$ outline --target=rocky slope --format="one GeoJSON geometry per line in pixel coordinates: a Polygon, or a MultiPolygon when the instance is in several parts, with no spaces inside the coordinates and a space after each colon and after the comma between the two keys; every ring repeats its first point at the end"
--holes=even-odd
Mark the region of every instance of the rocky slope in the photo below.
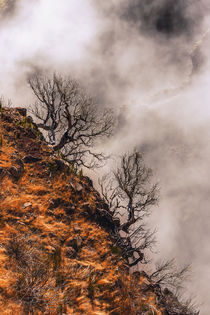
{"type": "Polygon", "coordinates": [[[66,165],[52,150],[45,142],[42,135],[23,109],[1,109],[0,116],[0,286],[0,314],[131,314],[187,314],[184,310],[177,312],[178,302],[170,292],[166,290],[162,292],[161,288],[150,280],[146,274],[137,272],[130,276],[126,261],[122,258],[121,250],[115,243],[113,237],[114,225],[117,224],[108,214],[106,207],[99,194],[93,187],[91,180],[81,174],[77,174],[73,166],[66,165]]]}

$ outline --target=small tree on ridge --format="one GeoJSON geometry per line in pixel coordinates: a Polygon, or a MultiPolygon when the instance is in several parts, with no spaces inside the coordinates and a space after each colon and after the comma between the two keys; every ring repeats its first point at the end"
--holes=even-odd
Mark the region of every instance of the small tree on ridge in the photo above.
{"type": "Polygon", "coordinates": [[[146,261],[142,251],[151,247],[154,242],[154,232],[149,230],[145,225],[144,218],[150,214],[150,206],[157,204],[157,185],[150,185],[150,181],[152,174],[152,170],[144,165],[142,154],[135,150],[133,152],[122,155],[120,161],[119,166],[113,171],[111,177],[110,174],[103,177],[101,181],[99,181],[103,198],[108,204],[111,212],[113,216],[122,217],[120,231],[124,232],[126,236],[119,238],[118,242],[120,246],[125,248],[126,255],[134,260],[129,266],[134,266],[140,261],[146,261]],[[139,257],[134,257],[136,252],[139,257]]]}
{"type": "Polygon", "coordinates": [[[107,158],[104,154],[96,152],[93,148],[97,143],[98,140],[108,137],[113,133],[114,119],[113,111],[109,109],[102,109],[95,103],[93,99],[86,95],[77,82],[69,77],[64,78],[54,73],[52,77],[46,77],[36,74],[30,77],[28,80],[29,85],[37,99],[36,103],[32,106],[32,112],[38,120],[37,126],[42,129],[48,131],[50,143],[54,145],[54,151],[60,150],[63,156],[68,162],[73,163],[77,166],[84,166],[90,168],[99,166],[100,162],[107,158]]]}

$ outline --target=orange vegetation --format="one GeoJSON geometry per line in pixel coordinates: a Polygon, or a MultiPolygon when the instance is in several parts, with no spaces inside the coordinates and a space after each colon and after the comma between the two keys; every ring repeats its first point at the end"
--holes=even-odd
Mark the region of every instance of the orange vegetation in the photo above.
{"type": "MultiPolygon", "coordinates": [[[[33,314],[102,314],[137,314],[137,309],[142,310],[142,314],[161,314],[156,305],[154,294],[150,292],[144,293],[136,289],[136,285],[130,276],[125,262],[119,253],[112,252],[113,242],[108,232],[87,215],[86,208],[93,214],[99,195],[90,185],[85,177],[79,178],[73,171],[63,170],[58,170],[54,161],[58,157],[53,156],[52,151],[40,138],[33,125],[24,125],[24,119],[16,109],[7,109],[0,116],[0,136],[3,140],[0,149],[0,168],[7,170],[13,166],[17,166],[17,159],[23,159],[28,153],[41,159],[35,163],[25,163],[23,175],[17,181],[6,173],[0,179],[0,314],[32,314],[32,310],[27,311],[28,304],[21,292],[20,286],[27,274],[26,267],[22,269],[20,262],[23,257],[19,257],[15,251],[19,250],[27,257],[36,257],[38,263],[46,262],[47,278],[44,274],[42,279],[38,281],[41,289],[45,288],[43,295],[43,309],[33,306],[33,314]],[[77,190],[80,185],[82,190],[77,190]],[[36,252],[36,256],[31,255],[36,252]]],[[[138,280],[140,285],[145,281],[142,277],[138,280]]]]}

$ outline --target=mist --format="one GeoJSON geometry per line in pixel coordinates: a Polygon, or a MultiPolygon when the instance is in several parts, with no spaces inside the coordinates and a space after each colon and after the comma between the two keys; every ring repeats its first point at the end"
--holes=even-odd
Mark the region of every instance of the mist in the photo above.
{"type": "Polygon", "coordinates": [[[68,0],[64,1],[52,0],[20,0],[16,1],[5,1],[0,13],[0,57],[1,63],[0,94],[12,100],[14,106],[28,106],[34,101],[26,82],[27,76],[39,69],[49,73],[55,71],[65,74],[69,74],[80,81],[85,87],[98,101],[99,106],[110,106],[116,109],[119,117],[117,135],[104,147],[108,153],[119,154],[125,149],[136,147],[144,153],[145,161],[154,171],[154,181],[159,181],[160,193],[160,201],[158,207],[154,208],[151,218],[151,225],[157,227],[157,258],[176,258],[179,264],[192,263],[192,280],[188,289],[196,298],[201,310],[201,315],[208,315],[210,311],[209,293],[210,289],[210,252],[208,246],[210,235],[209,205],[210,201],[209,167],[210,153],[210,127],[209,67],[208,50],[210,45],[209,24],[209,5],[207,0],[175,0],[110,0],[108,4],[101,0],[68,0]]]}

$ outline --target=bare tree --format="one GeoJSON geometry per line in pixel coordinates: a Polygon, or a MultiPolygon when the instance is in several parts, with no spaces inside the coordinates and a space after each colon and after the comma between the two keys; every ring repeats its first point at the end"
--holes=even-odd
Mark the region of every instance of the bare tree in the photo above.
{"type": "Polygon", "coordinates": [[[122,217],[120,230],[126,233],[126,237],[118,236],[118,244],[127,251],[127,256],[133,258],[132,266],[136,265],[139,261],[143,261],[144,255],[141,254],[143,250],[151,247],[154,242],[154,232],[147,229],[143,219],[150,214],[150,206],[157,204],[157,185],[150,185],[150,181],[152,174],[152,170],[146,167],[144,164],[142,155],[138,151],[134,150],[132,153],[124,154],[121,158],[120,165],[113,171],[112,176],[107,175],[99,182],[103,198],[108,204],[111,212],[113,216],[122,217]],[[136,252],[138,257],[134,256],[136,252]]]}
{"type": "Polygon", "coordinates": [[[152,174],[152,170],[144,165],[143,157],[138,151],[134,150],[131,154],[124,154],[121,158],[120,165],[113,172],[113,176],[107,175],[99,182],[104,199],[110,205],[110,210],[114,215],[119,213],[119,209],[124,209],[127,214],[127,218],[125,223],[121,227],[122,230],[127,233],[132,226],[142,220],[146,216],[150,214],[150,206],[154,205],[158,202],[157,193],[157,184],[151,186],[149,185],[152,174]]]}
{"type": "Polygon", "coordinates": [[[190,269],[190,265],[187,265],[181,268],[178,268],[175,263],[175,262],[174,258],[170,260],[159,262],[156,266],[156,270],[152,273],[150,275],[150,279],[156,283],[166,287],[166,286],[176,290],[182,288],[183,281],[184,281],[189,273],[190,269]]]}
{"type": "Polygon", "coordinates": [[[55,73],[52,77],[47,78],[41,75],[34,75],[28,79],[28,83],[37,99],[37,101],[32,108],[32,112],[39,121],[38,127],[48,131],[49,135],[49,142],[53,145],[55,151],[60,150],[67,161],[78,166],[84,166],[90,168],[99,166],[100,162],[104,160],[105,156],[104,154],[96,152],[93,148],[97,143],[98,140],[108,137],[112,134],[115,120],[112,109],[102,109],[95,103],[93,99],[86,95],[77,82],[69,77],[63,78],[55,73]]]}
{"type": "Polygon", "coordinates": [[[167,314],[180,315],[180,314],[189,315],[199,315],[200,312],[199,311],[197,304],[193,301],[194,299],[192,298],[184,299],[182,294],[179,292],[173,293],[167,289],[164,290],[165,299],[166,297],[165,304],[165,309],[167,312],[167,314]]]}
{"type": "Polygon", "coordinates": [[[182,314],[189,315],[198,315],[199,312],[195,303],[193,303],[193,298],[183,298],[184,287],[185,282],[190,275],[190,265],[186,265],[182,267],[178,267],[174,259],[170,259],[172,260],[160,261],[156,266],[155,271],[151,272],[148,277],[153,283],[156,288],[158,286],[165,290],[161,291],[163,292],[162,301],[167,312],[167,314],[171,314],[178,315],[182,314]]]}
{"type": "MultiPolygon", "coordinates": [[[[122,156],[118,167],[110,174],[105,175],[99,182],[101,193],[106,203],[109,207],[109,211],[113,217],[121,218],[121,223],[119,228],[115,233],[114,237],[117,245],[120,247],[122,254],[128,261],[128,267],[135,267],[139,262],[146,263],[149,261],[145,257],[145,250],[152,247],[155,241],[154,236],[155,232],[148,229],[145,223],[145,219],[150,213],[151,206],[156,204],[158,200],[157,191],[157,184],[151,185],[152,170],[145,166],[142,155],[138,151],[134,150],[133,152],[125,154],[122,156]]],[[[148,278],[152,286],[160,292],[160,297],[167,315],[168,314],[178,315],[182,314],[191,315],[198,315],[198,312],[193,304],[191,299],[185,300],[180,298],[179,293],[188,274],[190,267],[189,265],[179,268],[176,265],[174,260],[163,261],[157,264],[155,271],[151,272],[148,278]],[[160,288],[165,288],[163,295],[160,288]],[[168,287],[173,290],[173,293],[166,288],[168,287]]]]}

